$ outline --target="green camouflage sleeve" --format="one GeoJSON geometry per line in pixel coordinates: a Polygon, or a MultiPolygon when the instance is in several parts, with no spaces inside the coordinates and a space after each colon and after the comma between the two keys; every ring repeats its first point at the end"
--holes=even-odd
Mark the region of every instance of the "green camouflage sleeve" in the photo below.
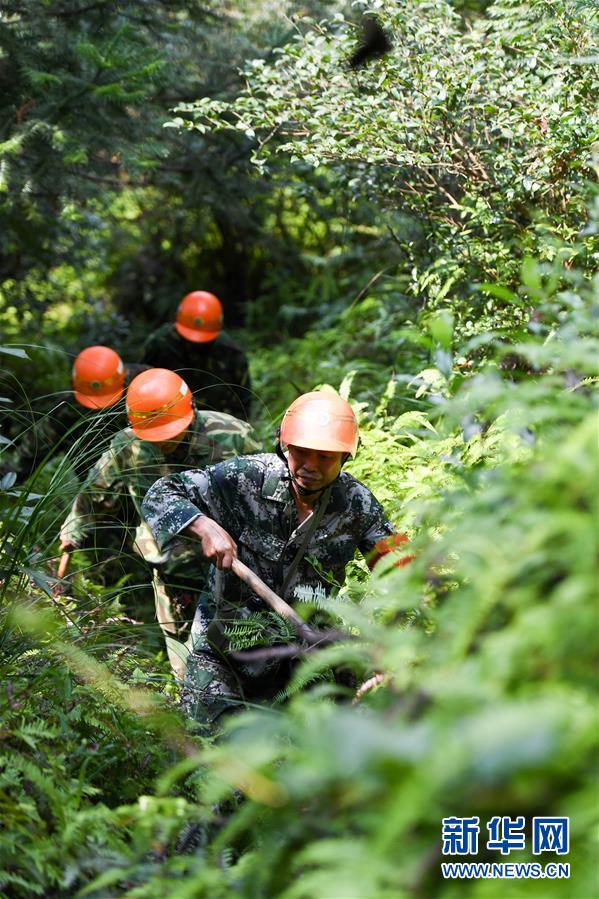
{"type": "Polygon", "coordinates": [[[76,549],[81,547],[94,526],[100,512],[113,510],[117,506],[124,487],[121,481],[123,467],[121,458],[119,434],[113,440],[109,448],[92,468],[86,478],[81,491],[74,499],[70,512],[62,526],[60,533],[61,546],[70,546],[76,549]]]}
{"type": "Polygon", "coordinates": [[[252,454],[261,452],[262,448],[255,434],[253,427],[248,423],[226,413],[208,411],[202,413],[202,420],[209,438],[219,445],[220,457],[224,459],[235,456],[252,454]]]}
{"type": "Polygon", "coordinates": [[[363,555],[367,556],[378,542],[394,533],[396,529],[393,525],[387,518],[381,505],[372,494],[368,491],[371,498],[371,507],[369,511],[369,519],[366,530],[362,537],[358,548],[363,555]]]}
{"type": "Polygon", "coordinates": [[[207,471],[193,470],[161,478],[155,482],[148,491],[142,503],[142,515],[152,531],[161,550],[175,537],[200,515],[214,516],[214,506],[210,488],[210,479],[207,471]]]}

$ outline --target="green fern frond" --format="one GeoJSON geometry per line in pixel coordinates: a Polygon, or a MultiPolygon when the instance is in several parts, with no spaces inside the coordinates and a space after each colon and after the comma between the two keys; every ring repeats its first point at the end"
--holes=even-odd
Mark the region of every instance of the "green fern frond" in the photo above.
{"type": "Polygon", "coordinates": [[[273,612],[259,612],[251,614],[247,619],[238,619],[233,622],[227,622],[224,627],[225,634],[233,651],[241,651],[260,646],[271,646],[277,644],[292,642],[295,635],[288,622],[273,612]]]}
{"type": "Polygon", "coordinates": [[[293,677],[286,686],[277,693],[274,698],[274,702],[278,704],[282,703],[305,688],[318,682],[323,682],[329,680],[332,676],[332,671],[329,669],[323,671],[311,672],[301,668],[301,673],[293,677]]]}
{"type": "MultiPolygon", "coordinates": [[[[2,886],[4,890],[9,884],[15,887],[23,887],[24,893],[12,893],[15,895],[32,896],[30,895],[42,896],[46,895],[46,887],[44,884],[36,883],[30,879],[26,879],[18,874],[9,872],[2,872],[2,886]]],[[[9,892],[4,892],[5,897],[9,895],[9,892]]]]}

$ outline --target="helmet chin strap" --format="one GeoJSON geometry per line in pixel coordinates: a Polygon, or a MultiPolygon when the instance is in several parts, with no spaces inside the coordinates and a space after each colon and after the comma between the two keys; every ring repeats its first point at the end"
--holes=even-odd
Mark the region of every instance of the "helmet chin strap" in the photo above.
{"type": "MultiPolygon", "coordinates": [[[[301,485],[291,471],[289,467],[288,457],[282,449],[280,441],[278,441],[276,447],[276,455],[286,464],[290,478],[295,488],[300,496],[306,497],[321,493],[339,478],[340,472],[335,479],[322,487],[313,489],[306,488],[301,485]]],[[[343,459],[342,467],[350,456],[348,452],[343,459]]]]}
{"type": "Polygon", "coordinates": [[[313,489],[309,489],[302,486],[298,481],[294,475],[290,473],[290,477],[295,489],[302,497],[306,497],[321,493],[330,485],[328,484],[322,487],[313,489]]]}

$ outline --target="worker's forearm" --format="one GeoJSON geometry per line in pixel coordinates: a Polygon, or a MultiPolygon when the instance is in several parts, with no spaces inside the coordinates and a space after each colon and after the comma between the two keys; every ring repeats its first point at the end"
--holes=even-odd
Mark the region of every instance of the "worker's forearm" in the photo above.
{"type": "MultiPolygon", "coordinates": [[[[195,481],[204,477],[204,473],[192,471],[162,478],[155,482],[146,494],[142,503],[142,516],[148,524],[160,548],[164,549],[170,541],[179,535],[185,534],[187,529],[198,517],[209,511],[199,488],[195,481]]],[[[194,536],[193,532],[188,536],[194,536]]]]}
{"type": "Polygon", "coordinates": [[[230,570],[233,561],[237,553],[236,543],[228,532],[212,519],[202,513],[192,521],[182,532],[184,536],[193,538],[201,543],[203,557],[215,564],[218,569],[226,571],[230,570]]]}

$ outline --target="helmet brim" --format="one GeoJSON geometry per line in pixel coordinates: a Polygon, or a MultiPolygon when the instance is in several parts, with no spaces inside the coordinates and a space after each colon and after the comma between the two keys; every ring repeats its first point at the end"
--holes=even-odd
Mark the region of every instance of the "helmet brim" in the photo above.
{"type": "Polygon", "coordinates": [[[139,439],[150,442],[163,442],[173,439],[188,428],[193,420],[194,416],[194,410],[192,409],[183,416],[174,417],[172,421],[168,422],[163,421],[154,425],[150,424],[142,428],[138,425],[130,424],[131,430],[139,439]]]}
{"type": "Polygon", "coordinates": [[[124,391],[123,386],[117,390],[106,394],[102,394],[90,396],[74,390],[74,396],[78,403],[89,409],[102,409],[115,404],[122,396],[124,391]]]}
{"type": "Polygon", "coordinates": [[[176,322],[175,327],[178,333],[187,340],[196,343],[206,343],[215,340],[222,331],[205,331],[193,329],[176,322]]]}
{"type": "Polygon", "coordinates": [[[289,445],[316,451],[349,453],[352,457],[355,456],[357,447],[346,440],[332,438],[320,440],[312,435],[305,437],[297,437],[286,442],[282,440],[281,443],[285,451],[289,445]]]}

